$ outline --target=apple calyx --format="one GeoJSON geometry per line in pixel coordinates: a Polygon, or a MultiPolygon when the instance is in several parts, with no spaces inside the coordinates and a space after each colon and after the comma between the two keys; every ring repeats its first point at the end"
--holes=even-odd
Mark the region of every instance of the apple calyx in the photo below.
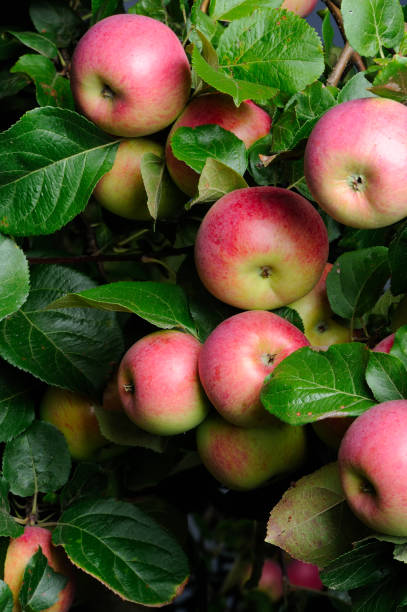
{"type": "Polygon", "coordinates": [[[261,361],[266,367],[270,367],[272,366],[277,355],[275,354],[266,353],[261,355],[261,361]]]}
{"type": "Polygon", "coordinates": [[[123,388],[126,393],[130,393],[133,394],[135,390],[135,388],[134,384],[130,383],[125,383],[124,385],[123,383],[123,388]]]}
{"type": "Polygon", "coordinates": [[[352,190],[357,192],[361,192],[365,190],[366,186],[366,181],[364,177],[359,174],[353,174],[348,177],[348,183],[352,190]]]}
{"type": "Polygon", "coordinates": [[[114,99],[115,95],[116,95],[114,91],[112,90],[110,86],[105,83],[104,82],[101,92],[101,94],[103,98],[112,99],[110,100],[114,99]]]}
{"type": "Polygon", "coordinates": [[[265,265],[260,267],[260,275],[261,277],[266,279],[271,277],[272,273],[272,269],[271,266],[267,265],[265,265]]]}

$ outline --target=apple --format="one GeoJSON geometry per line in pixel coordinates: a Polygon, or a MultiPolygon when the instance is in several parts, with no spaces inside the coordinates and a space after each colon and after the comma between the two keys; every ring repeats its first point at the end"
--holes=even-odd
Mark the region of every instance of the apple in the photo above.
{"type": "Polygon", "coordinates": [[[71,457],[77,460],[86,460],[94,458],[96,451],[110,443],[101,433],[95,411],[96,405],[91,399],[79,393],[55,387],[48,387],[42,398],[40,406],[40,413],[41,419],[55,426],[65,437],[71,457]]]}
{"type": "MultiPolygon", "coordinates": [[[[266,595],[270,601],[275,602],[279,601],[283,595],[283,574],[282,569],[279,563],[273,559],[266,558],[263,564],[260,577],[257,585],[255,588],[256,591],[260,591],[266,595]]],[[[252,563],[247,568],[247,574],[244,578],[243,585],[244,586],[250,578],[253,570],[252,563]]]]}
{"type": "Polygon", "coordinates": [[[66,585],[60,593],[57,602],[43,612],[69,612],[74,598],[75,591],[71,568],[63,550],[55,547],[51,541],[51,532],[47,529],[36,526],[26,526],[22,535],[17,538],[10,540],[7,550],[4,566],[4,580],[12,591],[14,603],[13,612],[20,612],[21,607],[18,601],[19,593],[23,583],[23,578],[25,569],[32,556],[36,553],[39,547],[41,547],[42,552],[47,559],[49,564],[54,571],[68,577],[68,581],[66,585]]]}
{"type": "Polygon", "coordinates": [[[230,489],[237,490],[248,490],[256,488],[266,483],[270,478],[296,470],[305,461],[306,449],[306,439],[304,427],[292,426],[275,419],[272,423],[253,428],[241,428],[226,421],[218,414],[210,414],[197,428],[197,449],[202,462],[208,471],[222,484],[230,489]]]}
{"type": "Polygon", "coordinates": [[[204,343],[199,358],[199,376],[207,396],[222,417],[233,424],[244,427],[255,427],[275,419],[263,406],[260,401],[260,392],[265,378],[284,358],[297,349],[310,344],[303,333],[291,323],[276,314],[266,311],[255,310],[238,313],[224,320],[213,330],[204,343]]]}
{"type": "Polygon", "coordinates": [[[312,428],[320,440],[333,450],[337,451],[344,436],[351,423],[355,420],[355,417],[327,417],[329,418],[322,419],[312,423],[312,428]]]}
{"type": "Polygon", "coordinates": [[[343,489],[350,508],[359,519],[374,531],[390,535],[407,536],[407,484],[407,400],[392,400],[375,405],[355,419],[347,431],[340,446],[338,457],[339,470],[343,489]]]}
{"type": "Polygon", "coordinates": [[[301,587],[317,590],[323,590],[323,585],[319,575],[319,568],[315,564],[303,562],[299,560],[293,559],[287,563],[285,568],[288,581],[291,585],[301,587]]]}
{"type": "Polygon", "coordinates": [[[102,19],[90,28],[79,41],[73,53],[70,72],[71,89],[78,109],[87,117],[103,130],[114,135],[129,137],[137,137],[152,134],[169,126],[184,108],[190,94],[191,76],[189,61],[181,43],[174,32],[162,22],[146,16],[131,14],[117,14],[102,19]]]}
{"type": "Polygon", "coordinates": [[[193,127],[210,124],[219,126],[235,134],[248,148],[255,142],[270,132],[271,124],[271,119],[267,112],[262,109],[251,101],[243,101],[238,108],[230,95],[218,93],[209,93],[193,98],[186,107],[173,125],[169,133],[166,144],[165,152],[167,167],[174,182],[183,192],[192,197],[196,192],[199,178],[199,174],[182,161],[177,159],[172,152],[171,139],[177,129],[181,127],[193,127]]]}
{"type": "MultiPolygon", "coordinates": [[[[98,182],[93,192],[93,196],[99,204],[113,213],[125,218],[135,220],[151,220],[152,217],[147,207],[147,196],[141,172],[141,163],[144,153],[152,153],[159,157],[164,158],[164,149],[163,145],[151,139],[143,138],[124,139],[119,145],[113,166],[98,182]]],[[[170,217],[182,208],[182,198],[180,193],[165,173],[163,178],[160,202],[158,213],[159,217],[170,217]]]]}
{"type": "Polygon", "coordinates": [[[390,351],[393,346],[395,337],[395,333],[391,333],[391,334],[382,339],[372,350],[375,352],[381,352],[390,353],[390,351]]]}
{"type": "Polygon", "coordinates": [[[407,185],[405,179],[405,169],[407,161],[407,108],[402,104],[393,100],[377,97],[371,97],[344,102],[328,110],[315,125],[307,142],[305,151],[304,170],[306,180],[312,196],[325,211],[336,220],[348,226],[359,228],[375,228],[387,226],[398,221],[407,215],[407,185]]]}
{"type": "Polygon", "coordinates": [[[326,264],[328,253],[328,242],[327,231],[321,217],[314,207],[302,196],[284,188],[265,186],[237,189],[221,197],[206,213],[198,230],[195,246],[195,261],[198,274],[205,287],[217,298],[231,305],[244,310],[258,309],[268,310],[287,305],[307,294],[319,280],[326,264]]]}
{"type": "Polygon", "coordinates": [[[284,0],[280,8],[292,11],[293,12],[302,17],[309,15],[314,9],[316,5],[318,0],[284,0]]]}
{"type": "Polygon", "coordinates": [[[391,328],[394,332],[400,327],[407,324],[407,295],[405,295],[398,304],[393,313],[391,319],[391,328]]]}
{"type": "Polygon", "coordinates": [[[294,309],[299,313],[304,325],[304,332],[311,345],[321,347],[327,347],[333,344],[345,343],[351,341],[351,334],[349,328],[337,322],[333,317],[333,313],[328,300],[326,286],[326,277],[332,268],[332,264],[327,263],[321,276],[318,282],[308,294],[293,303],[289,304],[289,307],[294,309]]]}
{"type": "Polygon", "coordinates": [[[139,340],[130,347],[121,360],[117,377],[120,400],[128,417],[141,428],[151,433],[161,435],[172,435],[184,432],[197,426],[205,417],[208,411],[209,405],[198,377],[198,359],[202,344],[191,335],[177,330],[164,330],[151,333],[139,340]]]}

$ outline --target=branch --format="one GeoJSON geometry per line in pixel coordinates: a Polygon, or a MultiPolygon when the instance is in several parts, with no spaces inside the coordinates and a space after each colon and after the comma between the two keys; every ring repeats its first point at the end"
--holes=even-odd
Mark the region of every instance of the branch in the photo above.
{"type": "MultiPolygon", "coordinates": [[[[103,255],[98,254],[96,255],[64,256],[58,257],[27,257],[29,263],[33,265],[40,264],[73,264],[71,265],[86,263],[114,262],[127,261],[139,261],[145,263],[151,262],[151,257],[145,254],[141,254],[103,255]]],[[[184,254],[189,252],[192,247],[183,247],[183,248],[163,250],[158,254],[162,257],[184,254]]]]}
{"type": "MultiPolygon", "coordinates": [[[[346,35],[344,29],[342,15],[340,9],[340,4],[339,0],[323,0],[335,20],[339,30],[345,43],[347,42],[346,35]]],[[[358,69],[360,71],[365,71],[366,67],[359,53],[352,49],[351,59],[354,64],[358,69]]]]}
{"type": "Polygon", "coordinates": [[[354,51],[347,41],[340,55],[336,64],[327,80],[327,85],[331,85],[336,87],[339,83],[349,61],[351,61],[352,57],[354,51]]]}

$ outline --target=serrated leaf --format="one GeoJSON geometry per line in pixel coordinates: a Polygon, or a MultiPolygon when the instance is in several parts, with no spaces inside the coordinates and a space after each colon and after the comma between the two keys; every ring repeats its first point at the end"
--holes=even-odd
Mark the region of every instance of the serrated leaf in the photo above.
{"type": "MultiPolygon", "coordinates": [[[[19,525],[10,514],[10,507],[8,497],[10,489],[8,483],[4,477],[0,474],[0,537],[17,537],[23,533],[23,529],[22,525],[19,525]]],[[[2,610],[1,606],[0,610],[2,610]]]]}
{"type": "Polygon", "coordinates": [[[326,284],[328,297],[332,310],[341,317],[351,319],[362,316],[372,308],[383,292],[384,286],[390,274],[388,259],[388,248],[378,246],[342,254],[337,260],[328,274],[326,284]]]}
{"type": "Polygon", "coordinates": [[[126,600],[147,605],[158,605],[168,603],[181,591],[188,577],[188,564],[184,553],[175,539],[146,514],[133,505],[115,500],[85,500],[72,506],[63,513],[53,534],[54,545],[63,545],[72,562],[103,583],[126,600]]]}
{"type": "Polygon", "coordinates": [[[29,11],[30,17],[37,31],[54,42],[58,48],[63,47],[67,47],[73,41],[78,38],[83,26],[81,20],[73,10],[62,0],[32,0],[30,4],[29,11]]]}
{"type": "Polygon", "coordinates": [[[1,362],[0,369],[0,442],[6,442],[12,439],[24,431],[31,424],[34,419],[34,410],[35,406],[34,397],[34,382],[32,378],[21,373],[21,371],[14,369],[5,362],[1,362]]]}
{"type": "Polygon", "coordinates": [[[268,522],[265,541],[281,548],[297,559],[323,567],[342,553],[350,549],[353,541],[364,531],[363,527],[352,514],[348,507],[341,487],[337,463],[331,463],[325,465],[313,473],[303,477],[284,493],[282,498],[272,510],[268,522]]]}
{"type": "Polygon", "coordinates": [[[233,78],[273,87],[285,93],[293,94],[303,89],[318,78],[324,70],[324,56],[321,42],[315,30],[303,19],[288,11],[279,11],[268,9],[254,12],[251,16],[233,21],[220,38],[217,49],[220,69],[233,78]]]}
{"type": "Polygon", "coordinates": [[[0,136],[0,229],[9,234],[26,236],[51,233],[60,228],[84,209],[97,182],[112,167],[118,143],[82,116],[67,109],[45,107],[35,109],[25,114],[18,122],[0,136]]]}
{"type": "Polygon", "coordinates": [[[8,585],[2,580],[0,580],[0,609],[4,612],[13,612],[13,596],[11,591],[8,585]]]}
{"type": "Polygon", "coordinates": [[[54,63],[47,57],[37,54],[27,54],[20,57],[19,59],[10,70],[11,73],[26,73],[33,81],[36,88],[36,95],[37,101],[40,106],[55,106],[68,108],[74,110],[74,102],[70,86],[69,80],[57,74],[54,63]]]}
{"type": "Polygon", "coordinates": [[[402,362],[396,357],[392,355],[384,353],[371,351],[366,371],[366,380],[375,398],[379,403],[399,399],[405,399],[407,396],[407,374],[406,369],[402,362]]]}
{"type": "Polygon", "coordinates": [[[350,79],[346,83],[339,93],[337,99],[337,104],[356,99],[371,97],[375,97],[375,94],[371,91],[372,83],[368,80],[363,72],[359,72],[350,79]]]}
{"type": "Polygon", "coordinates": [[[40,612],[47,609],[47,610],[57,602],[61,592],[66,585],[68,580],[66,576],[61,575],[53,570],[48,563],[47,557],[43,554],[40,546],[38,551],[32,556],[25,568],[21,588],[19,592],[19,600],[23,610],[29,612],[40,612]]]}
{"type": "Polygon", "coordinates": [[[123,354],[123,343],[121,330],[113,313],[84,310],[44,310],[47,305],[70,291],[74,292],[94,286],[94,282],[82,274],[74,270],[56,265],[50,266],[36,266],[32,269],[30,294],[21,309],[0,322],[0,354],[6,361],[51,385],[82,392],[93,397],[105,384],[113,366],[123,354]]]}
{"type": "Polygon", "coordinates": [[[50,40],[44,36],[40,34],[33,32],[21,32],[13,30],[10,30],[10,33],[22,43],[26,46],[51,59],[56,59],[58,54],[58,50],[55,44],[50,40]]]}
{"type": "Polygon", "coordinates": [[[156,435],[150,434],[136,426],[127,416],[124,412],[105,410],[96,406],[95,412],[100,428],[102,435],[110,441],[116,444],[126,446],[139,446],[153,450],[157,452],[162,452],[166,446],[166,442],[165,438],[156,435]]]}
{"type": "MultiPolygon", "coordinates": [[[[158,216],[164,216],[169,207],[169,202],[171,202],[170,207],[173,207],[173,203],[178,201],[182,203],[185,196],[179,191],[171,180],[168,173],[164,159],[152,153],[146,153],[141,157],[140,169],[144,185],[147,195],[147,207],[152,218],[156,220],[158,216]]],[[[179,209],[183,208],[180,204],[179,209]]]]}
{"type": "Polygon", "coordinates": [[[209,157],[206,161],[198,182],[198,195],[191,199],[186,206],[187,210],[197,203],[204,203],[213,202],[217,200],[225,194],[240,188],[248,187],[248,184],[242,176],[234,170],[216,159],[209,157]]]}
{"type": "Polygon", "coordinates": [[[370,89],[374,93],[382,97],[393,99],[401,103],[405,103],[407,100],[407,58],[397,54],[395,54],[390,60],[385,62],[383,66],[376,76],[370,89]]]}
{"type": "Polygon", "coordinates": [[[372,57],[379,53],[383,56],[383,47],[392,48],[398,45],[402,41],[404,29],[404,19],[399,0],[357,0],[343,0],[341,6],[344,27],[346,36],[351,46],[363,56],[372,57]]]}
{"type": "Polygon", "coordinates": [[[45,493],[56,491],[68,481],[71,464],[70,454],[63,434],[51,424],[40,421],[34,421],[31,426],[16,438],[6,444],[3,456],[3,469],[4,475],[8,482],[12,493],[25,497],[40,491],[45,493]]]}
{"type": "Polygon", "coordinates": [[[154,325],[163,329],[170,329],[174,327],[181,327],[194,335],[196,334],[193,321],[189,312],[186,296],[181,288],[175,285],[150,281],[120,281],[76,293],[68,294],[50,304],[47,308],[62,308],[85,307],[111,311],[117,311],[130,312],[136,314],[154,325]]]}
{"type": "Polygon", "coordinates": [[[279,8],[284,0],[212,0],[210,4],[209,15],[213,18],[222,21],[230,21],[244,17],[250,16],[256,9],[262,9],[279,8]]]}
{"type": "Polygon", "coordinates": [[[29,290],[29,276],[28,263],[22,250],[16,244],[13,240],[0,235],[0,320],[16,311],[20,308],[27,298],[29,290]]]}
{"type": "Polygon", "coordinates": [[[308,347],[301,348],[284,359],[266,379],[261,395],[261,400],[266,409],[283,421],[293,425],[305,424],[324,418],[338,416],[357,416],[376,403],[365,381],[365,371],[370,352],[362,343],[347,343],[330,346],[327,351],[318,351],[308,347]]]}

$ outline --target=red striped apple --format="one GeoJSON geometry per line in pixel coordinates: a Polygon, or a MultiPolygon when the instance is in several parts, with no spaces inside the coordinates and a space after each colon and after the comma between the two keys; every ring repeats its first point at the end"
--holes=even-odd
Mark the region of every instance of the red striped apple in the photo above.
{"type": "Polygon", "coordinates": [[[195,246],[195,261],[198,274],[205,287],[217,298],[231,305],[244,310],[257,309],[269,310],[289,304],[307,294],[319,280],[326,264],[328,253],[328,242],[327,231],[321,217],[314,207],[302,196],[289,190],[277,187],[261,186],[235,190],[220,198],[209,210],[203,219],[197,234],[195,246]]]}
{"type": "Polygon", "coordinates": [[[72,57],[70,79],[73,95],[78,109],[104,131],[118,136],[137,137],[152,134],[170,125],[184,108],[190,94],[191,76],[189,61],[181,43],[174,32],[163,23],[150,17],[133,14],[116,14],[101,20],[91,27],[80,40],[72,57]]]}

